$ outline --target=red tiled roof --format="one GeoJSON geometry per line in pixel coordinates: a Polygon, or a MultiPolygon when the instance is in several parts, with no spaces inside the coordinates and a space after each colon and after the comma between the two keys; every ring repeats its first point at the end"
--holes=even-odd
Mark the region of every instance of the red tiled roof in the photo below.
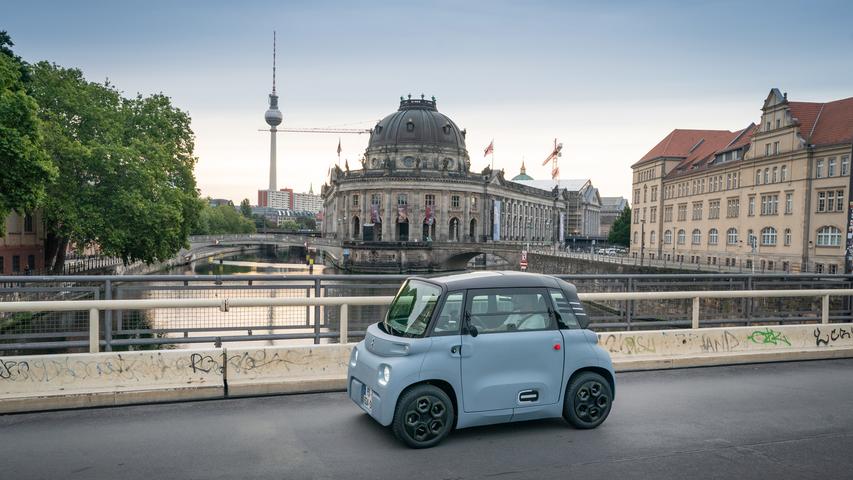
{"type": "Polygon", "coordinates": [[[805,140],[810,136],[816,120],[824,105],[823,103],[809,102],[789,102],[788,105],[790,109],[791,116],[795,118],[800,123],[800,134],[805,140]]]}
{"type": "Polygon", "coordinates": [[[834,101],[823,104],[818,116],[814,121],[814,126],[807,131],[800,130],[802,134],[808,143],[816,145],[829,145],[847,143],[853,142],[853,97],[834,101]]]}
{"type": "MultiPolygon", "coordinates": [[[[725,130],[701,130],[675,129],[638,161],[633,165],[636,166],[652,159],[662,157],[686,158],[691,154],[690,150],[702,141],[697,150],[707,148],[705,144],[710,140],[715,140],[722,136],[731,136],[732,132],[725,130]]],[[[721,148],[715,141],[716,148],[721,148]]]]}

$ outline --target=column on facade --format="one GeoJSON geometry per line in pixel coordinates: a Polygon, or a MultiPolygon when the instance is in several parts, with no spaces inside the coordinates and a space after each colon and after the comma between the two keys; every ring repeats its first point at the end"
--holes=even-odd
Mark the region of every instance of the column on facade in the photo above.
{"type": "Polygon", "coordinates": [[[447,190],[443,190],[440,196],[436,199],[436,203],[441,207],[439,209],[441,213],[440,218],[436,220],[438,223],[436,231],[440,241],[450,241],[449,232],[449,224],[451,215],[450,211],[449,194],[447,190]]]}
{"type": "Polygon", "coordinates": [[[460,228],[460,233],[459,237],[460,241],[464,242],[471,241],[468,237],[470,232],[470,221],[471,217],[470,212],[470,207],[468,204],[468,196],[467,192],[462,196],[460,198],[460,205],[462,208],[462,216],[460,228]]]}
{"type": "Polygon", "coordinates": [[[396,241],[395,225],[394,221],[396,218],[396,208],[392,213],[392,202],[393,192],[389,188],[388,190],[381,190],[382,197],[380,201],[380,207],[384,202],[384,214],[380,212],[382,219],[382,232],[383,241],[396,241]]]}

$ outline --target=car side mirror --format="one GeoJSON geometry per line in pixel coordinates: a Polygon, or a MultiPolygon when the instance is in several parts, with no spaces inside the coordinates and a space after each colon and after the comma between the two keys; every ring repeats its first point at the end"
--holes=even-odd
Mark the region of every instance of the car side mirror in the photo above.
{"type": "Polygon", "coordinates": [[[478,330],[475,326],[471,324],[470,317],[470,313],[466,312],[464,318],[464,327],[467,332],[471,337],[475,337],[479,334],[478,330]]]}

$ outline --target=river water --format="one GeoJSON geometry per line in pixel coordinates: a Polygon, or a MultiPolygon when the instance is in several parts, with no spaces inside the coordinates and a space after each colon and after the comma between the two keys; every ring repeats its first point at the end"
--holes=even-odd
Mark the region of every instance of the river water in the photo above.
{"type": "MultiPolygon", "coordinates": [[[[153,329],[158,331],[157,336],[174,338],[187,337],[220,337],[254,335],[281,334],[311,336],[314,332],[315,317],[318,311],[311,307],[255,307],[233,308],[226,312],[211,308],[183,308],[130,312],[124,312],[115,330],[153,329]]],[[[142,289],[130,287],[118,293],[118,298],[172,299],[177,298],[279,298],[283,297],[302,298],[313,295],[313,281],[266,280],[247,282],[238,279],[217,284],[193,281],[187,285],[173,282],[151,282],[142,289]]],[[[264,250],[255,252],[202,260],[156,273],[159,274],[182,275],[303,275],[310,274],[323,275],[344,273],[332,267],[315,264],[311,270],[300,255],[288,250],[264,250]]],[[[393,295],[400,284],[398,279],[383,285],[369,285],[356,289],[339,282],[327,284],[323,295],[334,296],[363,295],[393,295]]],[[[384,317],[385,306],[350,307],[349,331],[360,331],[384,317]]],[[[313,338],[223,342],[224,346],[233,348],[275,345],[313,344],[313,338]]],[[[339,327],[339,307],[320,307],[319,311],[320,332],[337,332],[339,327]]],[[[205,348],[213,346],[212,342],[179,344],[179,348],[205,348]]],[[[322,343],[339,341],[335,339],[321,339],[322,343]]],[[[117,338],[125,337],[117,331],[117,338]]]]}

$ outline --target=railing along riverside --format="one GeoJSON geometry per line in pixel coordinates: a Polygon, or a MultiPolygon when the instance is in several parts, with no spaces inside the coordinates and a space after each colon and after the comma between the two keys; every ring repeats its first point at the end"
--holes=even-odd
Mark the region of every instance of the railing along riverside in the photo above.
{"type": "MultiPolygon", "coordinates": [[[[0,302],[0,312],[56,312],[89,311],[89,333],[88,344],[90,352],[99,352],[101,343],[107,343],[99,338],[100,312],[106,310],[183,308],[217,308],[223,312],[228,312],[233,308],[252,307],[299,306],[341,306],[339,333],[322,334],[315,329],[315,340],[324,337],[337,337],[342,344],[349,340],[349,307],[357,305],[388,305],[394,297],[389,296],[363,297],[288,298],[220,298],[174,299],[112,300],[92,300],[17,302],[0,302]]],[[[809,290],[700,291],[580,293],[580,300],[586,302],[605,301],[656,300],[692,299],[691,328],[700,329],[700,299],[814,297],[821,298],[821,323],[827,324],[830,320],[829,309],[830,297],[853,297],[853,289],[816,289],[809,290]]],[[[246,341],[245,337],[219,337],[197,337],[186,343],[238,341],[246,341]]],[[[255,335],[254,340],[297,338],[287,334],[255,335]]],[[[140,341],[114,341],[115,345],[143,344],[140,341]]],[[[147,342],[152,343],[185,343],[181,342],[147,342]]]]}

